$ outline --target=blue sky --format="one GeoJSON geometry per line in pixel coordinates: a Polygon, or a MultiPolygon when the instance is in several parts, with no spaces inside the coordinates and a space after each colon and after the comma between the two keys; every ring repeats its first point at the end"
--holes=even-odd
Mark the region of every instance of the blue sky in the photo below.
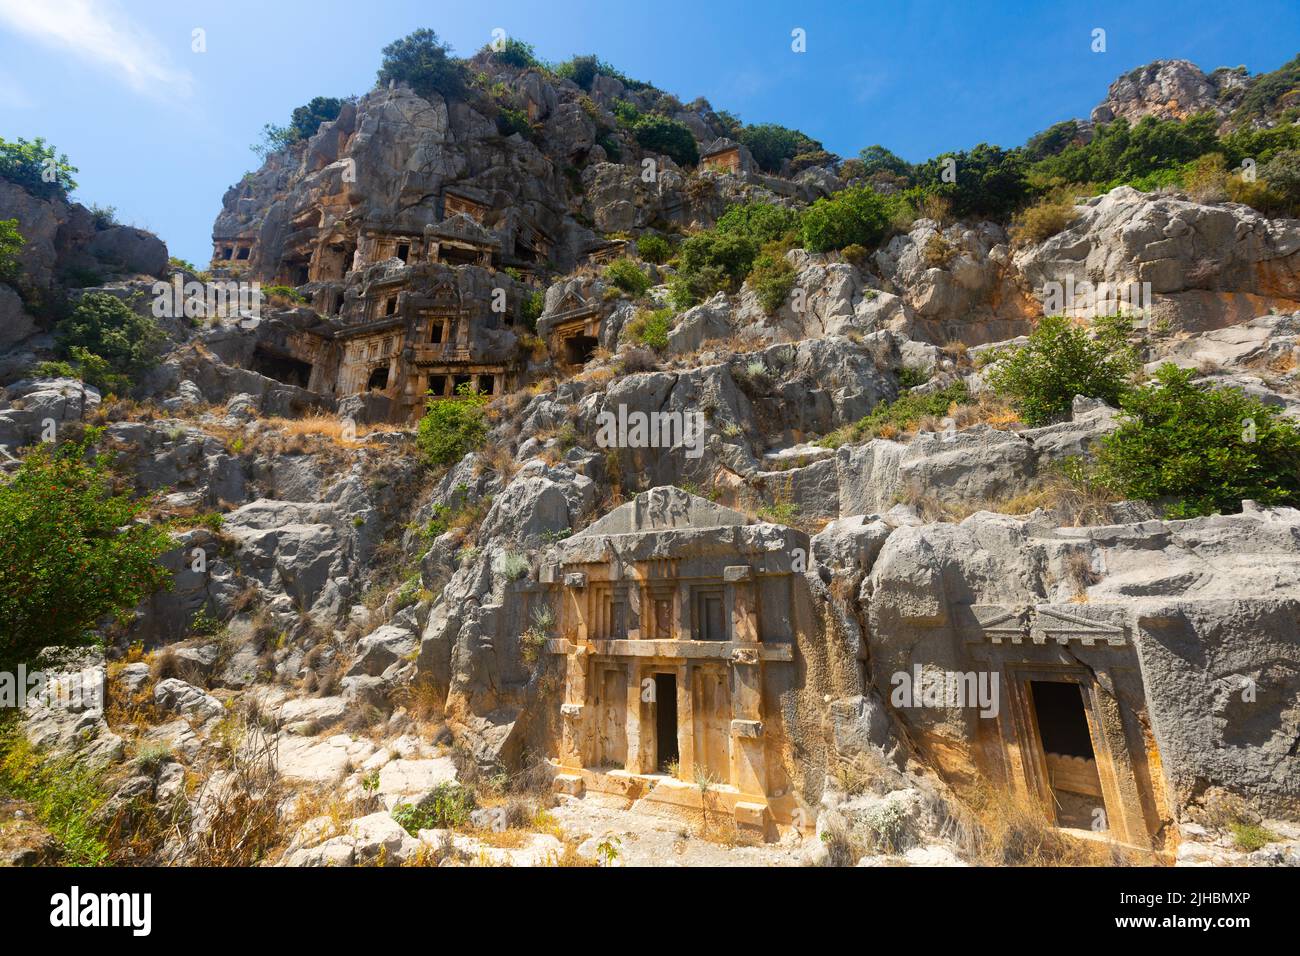
{"type": "Polygon", "coordinates": [[[912,161],[985,141],[1011,146],[1062,118],[1086,117],[1118,74],[1157,58],[1186,58],[1206,69],[1244,64],[1253,72],[1271,70],[1300,52],[1300,5],[1291,0],[1064,3],[1030,2],[802,3],[726,0],[443,2],[392,0],[226,0],[216,3],[169,0],[0,0],[0,137],[46,137],[80,167],[78,200],[117,207],[120,219],[159,232],[174,253],[204,266],[210,253],[210,231],[224,191],[258,163],[249,148],[266,122],[284,123],[293,108],[316,95],[360,94],[372,85],[382,46],[418,27],[431,27],[465,56],[486,43],[497,26],[534,44],[542,58],[557,60],[592,51],[626,72],[689,100],[700,94],[748,122],[775,122],[802,129],[842,156],[879,141],[912,161]],[[806,30],[807,52],[791,52],[791,30],[806,30]],[[1093,28],[1106,30],[1106,53],[1091,52],[1093,28]],[[205,30],[206,53],[192,51],[193,29],[205,30]]]}

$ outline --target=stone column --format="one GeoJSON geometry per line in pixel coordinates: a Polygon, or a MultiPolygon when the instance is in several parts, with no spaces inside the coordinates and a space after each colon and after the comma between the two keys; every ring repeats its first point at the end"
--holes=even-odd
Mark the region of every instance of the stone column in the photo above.
{"type": "Polygon", "coordinates": [[[762,664],[756,652],[738,650],[733,654],[732,669],[733,681],[731,735],[731,784],[745,794],[766,795],[766,783],[762,702],[762,664]]]}

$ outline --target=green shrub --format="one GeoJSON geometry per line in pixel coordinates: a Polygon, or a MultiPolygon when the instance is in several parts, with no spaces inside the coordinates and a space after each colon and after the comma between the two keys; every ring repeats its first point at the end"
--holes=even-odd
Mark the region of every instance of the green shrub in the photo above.
{"type": "Polygon", "coordinates": [[[813,154],[824,153],[822,144],[812,139],[802,132],[775,124],[759,124],[745,127],[739,132],[739,141],[749,149],[755,161],[762,170],[774,174],[780,172],[785,161],[794,159],[802,154],[813,154]]]}
{"type": "Polygon", "coordinates": [[[152,319],[141,315],[115,296],[105,293],[92,293],[82,297],[70,315],[55,328],[60,353],[78,366],[85,381],[103,390],[123,391],[131,385],[137,375],[155,366],[164,335],[152,319]]]}
{"type": "Polygon", "coordinates": [[[636,121],[632,131],[638,143],[646,150],[665,154],[680,166],[695,166],[699,160],[698,148],[693,133],[684,123],[656,114],[646,114],[636,121]]]}
{"type": "Polygon", "coordinates": [[[276,297],[290,300],[300,303],[306,303],[308,300],[304,295],[298,292],[296,288],[285,285],[269,285],[262,288],[262,293],[268,298],[276,297]]]}
{"type": "Polygon", "coordinates": [[[610,263],[603,272],[603,277],[608,283],[634,298],[639,298],[650,288],[650,279],[633,260],[626,258],[621,258],[610,263]]]}
{"type": "Polygon", "coordinates": [[[469,452],[479,448],[486,436],[488,428],[484,412],[487,398],[473,390],[469,384],[463,384],[457,388],[457,397],[444,399],[430,398],[417,430],[417,446],[427,464],[432,467],[454,465],[469,452]]]}
{"type": "Polygon", "coordinates": [[[47,199],[64,198],[78,187],[71,174],[78,172],[77,168],[70,165],[66,155],[58,154],[55,148],[46,144],[43,138],[39,137],[30,142],[22,138],[9,142],[0,137],[0,178],[16,183],[32,195],[47,199]]]}
{"type": "Polygon", "coordinates": [[[477,805],[475,791],[456,782],[445,782],[438,785],[416,805],[410,804],[398,804],[392,811],[393,818],[411,835],[416,836],[422,829],[457,829],[468,824],[471,814],[477,805]]]}
{"type": "Polygon", "coordinates": [[[968,396],[968,390],[963,382],[957,382],[944,388],[927,393],[921,393],[910,390],[903,392],[893,403],[882,403],[854,426],[857,436],[868,435],[873,437],[883,434],[890,436],[898,432],[910,430],[926,418],[939,418],[947,415],[952,405],[964,402],[968,396]]]}
{"type": "Polygon", "coordinates": [[[517,133],[525,137],[531,136],[532,126],[525,111],[506,107],[500,107],[496,117],[496,123],[499,134],[503,136],[508,136],[517,133]]]}
{"type": "Polygon", "coordinates": [[[493,57],[503,63],[520,68],[537,67],[541,65],[535,54],[533,45],[513,37],[508,37],[501,50],[491,50],[493,57]]]}
{"type": "Polygon", "coordinates": [[[390,81],[407,83],[416,94],[426,98],[437,94],[448,98],[462,96],[466,93],[466,71],[462,62],[449,56],[450,47],[441,41],[434,31],[422,28],[384,47],[382,63],[377,75],[378,86],[387,86],[390,81]]]}
{"type": "Polygon", "coordinates": [[[635,105],[628,101],[621,99],[615,99],[611,107],[612,112],[622,127],[633,128],[643,115],[635,105]]]}
{"type": "Polygon", "coordinates": [[[16,219],[0,220],[0,281],[11,282],[16,279],[20,269],[18,257],[25,243],[24,238],[18,230],[18,220],[16,219]]]}
{"type": "Polygon", "coordinates": [[[520,312],[520,320],[522,325],[531,332],[535,332],[538,320],[543,312],[545,304],[545,293],[541,290],[534,290],[524,294],[521,301],[520,312]]]}
{"type": "Polygon", "coordinates": [[[786,301],[795,285],[796,272],[779,248],[769,246],[756,258],[748,279],[749,284],[755,292],[761,307],[766,314],[770,315],[777,311],[786,301]]]}
{"type": "Polygon", "coordinates": [[[627,334],[634,343],[660,351],[668,347],[668,336],[674,326],[675,311],[671,307],[655,310],[643,310],[627,325],[627,334]]]}
{"type": "Polygon", "coordinates": [[[108,795],[102,781],[102,772],[72,758],[53,759],[37,751],[17,727],[0,728],[0,794],[9,795],[31,803],[36,818],[53,836],[60,852],[60,866],[100,866],[109,862],[108,832],[110,824],[102,814],[108,795]]]}
{"type": "Polygon", "coordinates": [[[671,247],[668,241],[662,236],[652,233],[647,233],[637,239],[637,253],[642,260],[655,264],[663,264],[671,255],[671,247]]]}
{"type": "Polygon", "coordinates": [[[731,206],[718,220],[715,229],[719,234],[738,235],[751,240],[757,247],[776,240],[793,239],[799,227],[800,217],[798,211],[760,200],[731,206]]]}
{"type": "Polygon", "coordinates": [[[261,141],[252,147],[255,152],[264,157],[269,154],[309,138],[317,132],[322,124],[337,119],[345,102],[340,98],[316,96],[308,104],[294,108],[288,126],[266,124],[263,128],[261,141]]]}
{"type": "Polygon", "coordinates": [[[987,382],[996,392],[1014,399],[1027,425],[1036,426],[1069,417],[1074,395],[1083,395],[1117,405],[1139,364],[1138,356],[1127,340],[1132,324],[1120,317],[1097,320],[1094,335],[1063,316],[1044,316],[1024,346],[999,349],[990,357],[994,363],[986,373],[987,382]]]}
{"type": "Polygon", "coordinates": [[[1011,234],[1014,243],[1019,246],[1036,244],[1061,232],[1069,226],[1079,215],[1072,200],[1059,193],[1051,196],[1046,196],[1020,213],[1012,227],[1011,234]]]}
{"type": "Polygon", "coordinates": [[[1166,364],[1159,369],[1153,381],[1124,395],[1120,428],[1103,439],[1097,461],[1104,482],[1124,497],[1153,501],[1172,498],[1165,511],[1170,517],[1181,518],[1240,510],[1241,499],[1252,499],[1266,505],[1300,505],[1300,430],[1274,408],[1234,388],[1217,388],[1192,382],[1197,372],[1166,364]]]}
{"type": "Polygon", "coordinates": [[[805,211],[801,223],[802,246],[810,251],[823,252],[842,249],[851,245],[873,247],[883,238],[890,223],[890,209],[884,197],[867,187],[852,187],[830,196],[819,199],[805,211]]]}
{"type": "Polygon", "coordinates": [[[95,643],[95,626],[109,614],[124,619],[140,601],[171,580],[169,573],[156,559],[173,545],[163,530],[138,521],[148,503],[113,493],[107,457],[92,454],[102,430],[90,429],[81,440],[56,446],[42,442],[27,454],[15,476],[0,487],[0,671],[13,671],[18,664],[47,665],[60,657],[57,651],[43,655],[42,648],[77,648],[95,643]]]}

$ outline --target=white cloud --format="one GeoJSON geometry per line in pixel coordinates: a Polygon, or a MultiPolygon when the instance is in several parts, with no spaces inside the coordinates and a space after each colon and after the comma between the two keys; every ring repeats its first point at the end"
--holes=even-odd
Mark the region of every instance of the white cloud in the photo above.
{"type": "Polygon", "coordinates": [[[137,92],[160,97],[190,95],[192,83],[190,72],[173,67],[169,57],[158,41],[107,0],[0,0],[0,24],[45,45],[69,51],[89,63],[109,70],[137,92]]]}

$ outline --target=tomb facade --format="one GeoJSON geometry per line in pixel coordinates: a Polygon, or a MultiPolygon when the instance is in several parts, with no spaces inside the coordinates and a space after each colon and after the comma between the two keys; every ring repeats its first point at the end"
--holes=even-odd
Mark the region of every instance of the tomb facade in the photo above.
{"type": "Polygon", "coordinates": [[[540,574],[557,626],[546,648],[563,661],[562,729],[555,755],[561,789],[633,794],[674,805],[724,811],[740,826],[765,830],[776,822],[789,823],[796,805],[789,774],[789,746],[782,711],[783,695],[795,685],[800,664],[799,636],[810,624],[798,611],[804,580],[794,569],[799,553],[807,555],[808,537],[796,529],[749,521],[746,516],[669,486],[643,493],[560,544],[540,574]]]}

